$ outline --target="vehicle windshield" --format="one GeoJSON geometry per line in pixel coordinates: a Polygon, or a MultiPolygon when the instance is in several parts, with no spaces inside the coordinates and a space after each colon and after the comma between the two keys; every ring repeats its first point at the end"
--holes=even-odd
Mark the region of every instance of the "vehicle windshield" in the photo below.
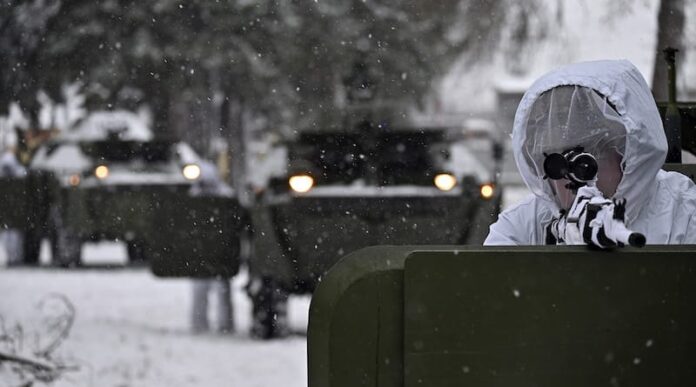
{"type": "Polygon", "coordinates": [[[308,133],[302,134],[297,142],[291,145],[290,159],[297,167],[292,173],[307,172],[316,174],[319,178],[319,184],[348,184],[358,181],[373,185],[385,186],[398,185],[432,185],[432,178],[441,166],[436,165],[436,159],[434,155],[444,143],[444,131],[407,131],[403,130],[386,132],[371,136],[352,134],[326,134],[308,133]]]}
{"type": "Polygon", "coordinates": [[[162,141],[158,142],[116,141],[104,140],[106,141],[99,141],[85,142],[81,143],[81,148],[85,154],[94,159],[109,162],[122,162],[143,161],[149,163],[167,162],[171,159],[173,144],[169,142],[162,141]]]}
{"type": "Polygon", "coordinates": [[[378,139],[379,150],[376,154],[378,158],[379,183],[383,185],[415,184],[422,185],[431,185],[433,177],[436,172],[441,172],[442,165],[436,165],[434,154],[444,142],[444,133],[439,131],[435,132],[398,132],[381,134],[378,139]]]}
{"type": "Polygon", "coordinates": [[[357,136],[342,134],[302,134],[296,145],[292,147],[289,155],[291,162],[305,160],[310,163],[309,168],[321,178],[326,184],[343,183],[348,183],[365,176],[365,152],[362,145],[357,136]]]}

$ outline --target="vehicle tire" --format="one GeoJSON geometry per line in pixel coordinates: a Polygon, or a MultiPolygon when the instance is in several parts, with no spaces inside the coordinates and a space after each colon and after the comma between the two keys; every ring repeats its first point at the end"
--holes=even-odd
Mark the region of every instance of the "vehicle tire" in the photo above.
{"type": "Polygon", "coordinates": [[[271,339],[286,336],[289,332],[287,324],[287,304],[289,294],[273,278],[267,277],[258,278],[258,277],[250,280],[247,290],[253,304],[252,311],[252,321],[251,336],[262,339],[271,339]]]}
{"type": "Polygon", "coordinates": [[[60,267],[75,267],[81,265],[81,239],[64,225],[58,209],[55,207],[51,209],[50,228],[50,232],[52,259],[52,265],[60,267]]]}
{"type": "Polygon", "coordinates": [[[135,264],[144,263],[148,261],[145,243],[141,240],[133,240],[127,242],[127,251],[130,263],[135,264]]]}

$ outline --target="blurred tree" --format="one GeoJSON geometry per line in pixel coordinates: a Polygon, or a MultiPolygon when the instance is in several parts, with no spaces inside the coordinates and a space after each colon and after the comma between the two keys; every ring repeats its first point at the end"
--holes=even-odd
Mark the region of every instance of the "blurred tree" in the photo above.
{"type": "Polygon", "coordinates": [[[291,49],[279,51],[282,68],[287,70],[287,79],[299,116],[296,121],[299,127],[335,125],[341,121],[336,119],[348,102],[344,79],[350,77],[356,67],[363,68],[373,81],[371,104],[396,104],[420,102],[427,96],[433,79],[443,73],[455,56],[461,54],[459,42],[449,36],[450,31],[457,18],[460,1],[454,0],[426,3],[411,0],[375,1],[354,0],[350,1],[289,2],[281,6],[289,27],[287,37],[296,42],[291,49]]]}
{"type": "MultiPolygon", "coordinates": [[[[653,72],[651,78],[653,96],[658,101],[666,101],[668,97],[667,67],[663,51],[667,47],[677,48],[681,53],[676,55],[677,69],[681,69],[680,65],[685,57],[684,46],[685,23],[686,19],[685,10],[687,2],[692,0],[659,0],[658,5],[658,11],[656,17],[657,33],[653,56],[654,60],[653,72]]],[[[632,13],[637,6],[646,9],[651,9],[650,1],[644,0],[615,0],[610,3],[607,10],[609,19],[632,13]]]]}
{"type": "MultiPolygon", "coordinates": [[[[348,101],[345,80],[356,66],[363,67],[376,82],[372,85],[374,101],[418,102],[427,95],[433,79],[443,73],[454,57],[465,53],[471,63],[488,60],[501,44],[507,44],[508,63],[519,64],[527,42],[542,39],[548,32],[548,15],[543,15],[544,1],[537,0],[521,3],[508,0],[446,0],[433,3],[411,0],[285,1],[271,0],[220,2],[165,0],[142,2],[130,0],[108,0],[97,2],[82,0],[6,0],[0,3],[0,86],[0,114],[7,111],[10,101],[20,101],[25,109],[34,110],[36,90],[43,88],[53,97],[58,97],[61,84],[81,80],[90,94],[92,103],[125,106],[146,102],[153,108],[160,131],[170,131],[170,112],[177,101],[184,105],[209,104],[214,117],[221,118],[220,108],[231,109],[238,125],[243,111],[266,118],[266,125],[277,130],[320,125],[334,122],[348,101]]],[[[670,45],[680,48],[684,22],[684,0],[662,0],[660,4],[658,46],[670,45]]],[[[659,77],[665,72],[656,66],[654,80],[657,94],[661,92],[659,77]]]]}
{"type": "Polygon", "coordinates": [[[15,0],[5,0],[0,3],[0,59],[0,115],[7,115],[10,103],[14,101],[23,101],[25,106],[31,106],[35,112],[38,108],[35,96],[40,82],[34,75],[43,45],[43,39],[50,28],[50,24],[60,9],[61,4],[59,0],[33,0],[29,1],[15,0]]]}
{"type": "Polygon", "coordinates": [[[657,17],[658,28],[657,41],[655,51],[655,58],[652,79],[652,89],[654,97],[658,101],[667,101],[668,97],[668,86],[667,65],[664,59],[663,50],[668,47],[676,48],[681,51],[681,55],[677,54],[677,70],[682,67],[678,65],[683,62],[684,54],[684,47],[683,40],[685,21],[685,0],[661,0],[657,17]]]}
{"type": "Polygon", "coordinates": [[[87,1],[34,0],[29,2],[7,1],[2,3],[1,36],[0,47],[11,53],[0,62],[4,100],[0,100],[1,109],[6,109],[10,101],[19,100],[23,108],[34,112],[36,92],[43,88],[53,100],[59,100],[61,85],[79,80],[88,92],[87,106],[92,108],[125,107],[146,103],[152,108],[156,132],[193,138],[210,137],[215,129],[230,142],[234,174],[243,173],[245,130],[251,120],[261,117],[264,128],[289,133],[298,128],[334,124],[343,116],[347,98],[344,81],[356,64],[364,67],[378,82],[374,102],[415,103],[427,96],[432,78],[444,71],[450,59],[459,53],[456,39],[451,38],[450,27],[456,19],[460,0],[445,0],[432,5],[413,0],[289,1],[267,0],[224,2],[161,0],[150,2],[123,0],[87,1]],[[196,114],[202,118],[198,122],[190,118],[196,114]]]}
{"type": "Polygon", "coordinates": [[[167,126],[168,111],[174,99],[190,91],[200,100],[212,100],[213,92],[221,92],[234,106],[242,103],[247,109],[267,117],[270,123],[294,125],[297,119],[310,121],[321,113],[328,113],[344,99],[341,80],[358,60],[366,62],[380,81],[380,97],[419,100],[427,91],[432,77],[438,74],[458,50],[446,35],[456,16],[458,0],[449,0],[430,5],[404,0],[384,1],[370,0],[306,2],[269,0],[229,2],[185,2],[166,0],[144,3],[129,0],[85,1],[34,0],[30,2],[6,1],[2,3],[2,48],[9,53],[0,63],[4,90],[8,90],[0,104],[6,110],[9,100],[20,100],[26,106],[41,87],[56,96],[62,83],[81,79],[99,103],[123,104],[125,100],[142,99],[152,104],[160,125],[167,126]]]}
{"type": "MultiPolygon", "coordinates": [[[[60,100],[61,85],[80,80],[88,95],[87,106],[92,108],[119,107],[131,108],[146,103],[152,108],[157,132],[196,140],[200,148],[212,134],[227,138],[235,158],[233,171],[242,168],[245,137],[249,124],[286,134],[298,129],[341,125],[350,106],[358,103],[355,90],[370,98],[361,102],[371,107],[392,106],[400,113],[427,97],[434,80],[445,72],[452,60],[463,55],[472,63],[484,63],[502,48],[513,72],[524,72],[525,57],[534,52],[529,43],[546,37],[554,15],[545,14],[545,0],[518,2],[511,0],[446,0],[430,2],[411,0],[275,0],[201,1],[159,0],[148,2],[129,0],[70,0],[5,0],[0,3],[0,83],[0,115],[7,111],[10,101],[19,101],[25,110],[37,112],[36,93],[42,88],[55,100],[60,100]]],[[[671,26],[670,40],[684,33],[678,22],[664,21],[679,16],[684,0],[662,0],[660,32],[671,26]]]]}

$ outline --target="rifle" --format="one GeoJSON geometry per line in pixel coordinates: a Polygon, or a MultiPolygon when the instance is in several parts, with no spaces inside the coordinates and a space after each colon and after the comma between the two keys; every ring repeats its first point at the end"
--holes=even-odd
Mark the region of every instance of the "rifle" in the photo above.
{"type": "Polygon", "coordinates": [[[592,245],[602,248],[621,247],[628,245],[635,247],[643,247],[647,241],[643,234],[629,230],[624,224],[625,206],[625,200],[607,200],[596,187],[587,185],[579,188],[574,202],[569,211],[561,213],[560,217],[552,221],[547,228],[547,244],[585,244],[592,245]]]}
{"type": "Polygon", "coordinates": [[[565,178],[571,182],[566,186],[577,194],[569,211],[562,210],[558,218],[553,220],[547,227],[546,244],[584,244],[593,245],[601,248],[622,247],[626,245],[641,247],[645,245],[646,239],[644,235],[630,230],[625,226],[625,200],[610,200],[605,198],[602,193],[596,186],[596,178],[598,167],[595,157],[579,146],[560,153],[554,153],[546,156],[544,163],[545,177],[556,180],[565,178]]]}

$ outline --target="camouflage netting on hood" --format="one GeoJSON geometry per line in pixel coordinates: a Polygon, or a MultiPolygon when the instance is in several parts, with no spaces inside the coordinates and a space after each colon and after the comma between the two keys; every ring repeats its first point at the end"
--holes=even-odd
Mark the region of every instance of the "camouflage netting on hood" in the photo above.
{"type": "MultiPolygon", "coordinates": [[[[543,93],[534,101],[526,124],[525,141],[523,148],[525,160],[536,176],[541,177],[545,175],[543,167],[545,156],[552,153],[561,153],[573,148],[582,147],[584,151],[590,153],[599,161],[615,152],[622,156],[625,154],[626,130],[617,112],[607,99],[598,92],[590,88],[579,86],[559,86],[543,93]]],[[[546,195],[555,197],[552,185],[547,183],[533,188],[539,196],[546,195]]]]}
{"type": "Polygon", "coordinates": [[[574,146],[586,146],[585,151],[615,149],[622,157],[621,169],[623,176],[613,197],[627,199],[626,217],[631,222],[654,193],[656,177],[665,159],[667,145],[662,123],[649,87],[638,70],[630,62],[622,60],[610,60],[578,63],[560,68],[547,74],[536,81],[525,94],[517,110],[513,131],[513,150],[518,168],[529,189],[546,204],[553,213],[557,213],[559,205],[549,181],[543,179],[543,152],[559,152],[574,146]]]}

